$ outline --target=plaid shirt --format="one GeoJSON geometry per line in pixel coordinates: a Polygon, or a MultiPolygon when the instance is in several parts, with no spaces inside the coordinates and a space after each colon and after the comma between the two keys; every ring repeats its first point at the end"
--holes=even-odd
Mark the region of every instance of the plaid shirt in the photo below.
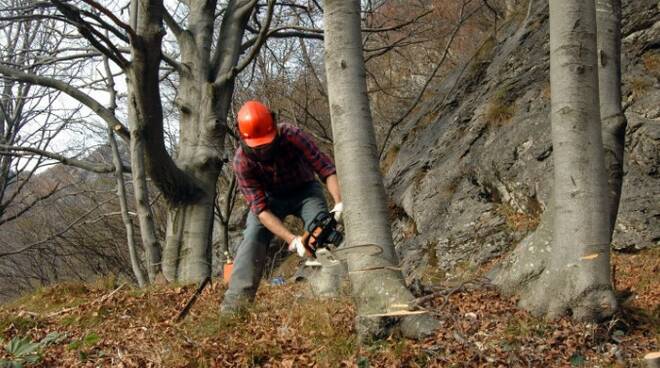
{"type": "Polygon", "coordinates": [[[327,177],[336,173],[336,169],[333,162],[329,156],[321,152],[311,136],[291,124],[282,123],[278,125],[278,150],[272,162],[260,162],[244,152],[240,146],[236,151],[233,161],[233,168],[237,178],[239,189],[249,204],[252,212],[257,215],[268,208],[267,195],[286,195],[291,194],[304,185],[315,180],[314,172],[324,181],[327,177]]]}

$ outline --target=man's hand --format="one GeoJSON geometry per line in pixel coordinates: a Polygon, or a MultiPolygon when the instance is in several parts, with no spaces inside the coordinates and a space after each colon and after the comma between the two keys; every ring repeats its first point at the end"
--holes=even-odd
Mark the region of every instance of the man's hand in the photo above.
{"type": "Polygon", "coordinates": [[[289,243],[288,250],[292,252],[297,252],[298,256],[301,257],[305,257],[306,255],[306,250],[302,242],[302,238],[299,236],[295,236],[289,243]]]}
{"type": "Polygon", "coordinates": [[[342,222],[343,204],[342,202],[338,202],[340,203],[336,203],[334,207],[330,212],[330,213],[334,215],[334,217],[337,222],[342,222]]]}

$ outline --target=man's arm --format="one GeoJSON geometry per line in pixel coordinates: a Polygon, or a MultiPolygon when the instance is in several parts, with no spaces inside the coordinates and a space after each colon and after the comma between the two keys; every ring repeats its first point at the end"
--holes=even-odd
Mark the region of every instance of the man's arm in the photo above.
{"type": "Polygon", "coordinates": [[[270,210],[267,209],[262,211],[257,215],[261,223],[270,231],[275,235],[290,244],[295,237],[295,235],[289,231],[278,217],[273,214],[270,210]]]}
{"type": "Polygon", "coordinates": [[[312,137],[299,128],[287,125],[286,132],[287,138],[292,144],[298,148],[303,155],[305,159],[313,169],[322,181],[326,182],[328,177],[332,175],[336,175],[336,169],[334,164],[329,156],[321,151],[312,137]]]}
{"type": "Polygon", "coordinates": [[[339,187],[338,179],[336,174],[332,174],[326,178],[326,184],[328,191],[332,197],[335,204],[342,202],[339,187]]]}

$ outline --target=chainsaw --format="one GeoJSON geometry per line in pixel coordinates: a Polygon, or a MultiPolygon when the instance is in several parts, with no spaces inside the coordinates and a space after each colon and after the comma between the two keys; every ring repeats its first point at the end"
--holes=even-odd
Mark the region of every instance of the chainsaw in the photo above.
{"type": "Polygon", "coordinates": [[[317,250],[325,248],[335,249],[340,246],[343,241],[343,226],[337,222],[332,214],[323,211],[318,213],[309,225],[307,230],[302,237],[302,243],[306,250],[313,258],[317,258],[317,250]]]}
{"type": "Polygon", "coordinates": [[[308,226],[307,230],[302,237],[302,242],[308,254],[314,259],[305,263],[310,266],[328,266],[337,264],[340,260],[345,260],[351,252],[358,251],[363,255],[376,255],[382,253],[383,249],[379,246],[370,244],[350,246],[344,246],[343,226],[335,220],[334,216],[330,213],[323,211],[316,215],[312,222],[308,226]]]}

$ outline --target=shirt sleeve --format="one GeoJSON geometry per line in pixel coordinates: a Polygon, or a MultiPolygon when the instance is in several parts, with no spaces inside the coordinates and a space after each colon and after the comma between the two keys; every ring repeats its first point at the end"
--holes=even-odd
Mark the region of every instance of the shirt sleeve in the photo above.
{"type": "Polygon", "coordinates": [[[291,125],[287,125],[286,128],[289,135],[289,139],[303,154],[306,160],[321,179],[321,180],[325,182],[326,178],[336,173],[336,168],[331,158],[320,150],[311,136],[300,129],[291,125]]]}
{"type": "Polygon", "coordinates": [[[265,192],[260,182],[253,176],[245,159],[242,159],[238,153],[234,158],[233,165],[234,172],[236,176],[239,189],[248,203],[252,212],[257,215],[268,208],[265,192]]]}

